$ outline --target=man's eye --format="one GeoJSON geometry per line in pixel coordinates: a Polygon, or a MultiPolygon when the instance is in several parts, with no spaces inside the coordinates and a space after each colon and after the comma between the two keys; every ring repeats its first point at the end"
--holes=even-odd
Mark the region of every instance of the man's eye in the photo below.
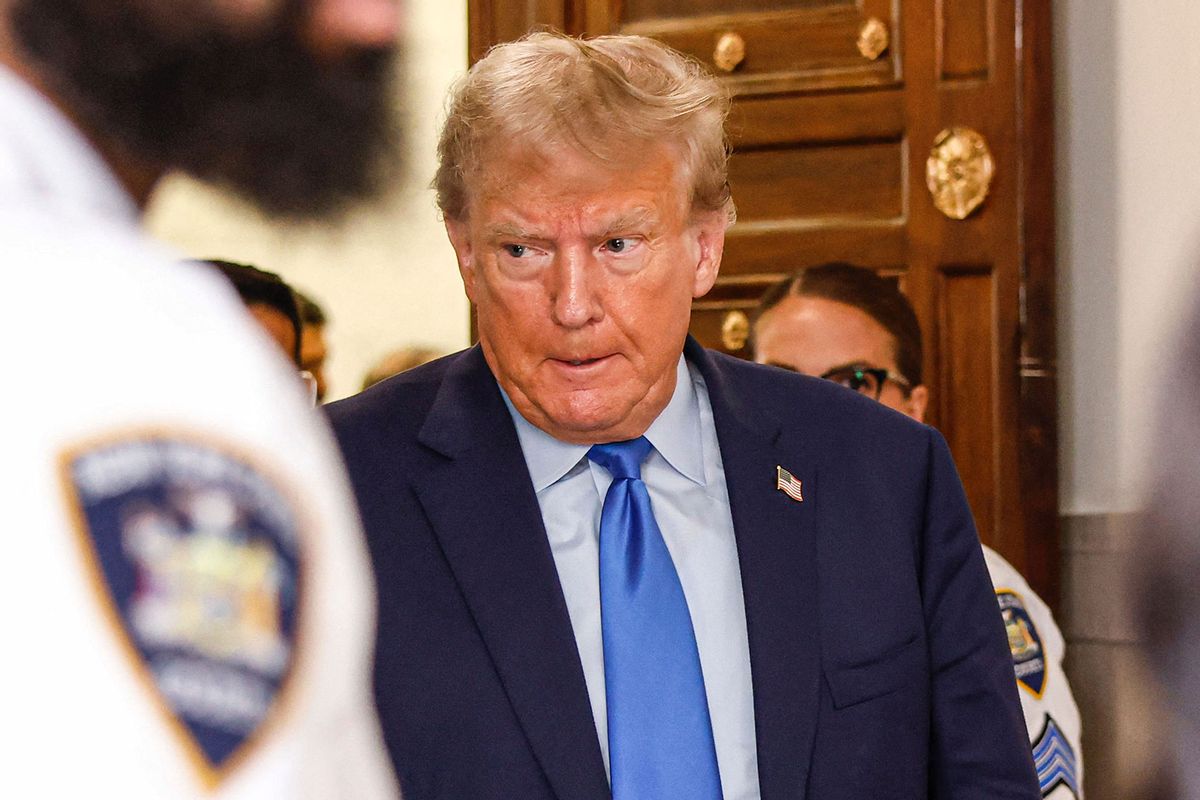
{"type": "Polygon", "coordinates": [[[518,244],[507,244],[502,247],[509,255],[515,258],[521,258],[528,252],[528,248],[524,245],[518,244]]]}
{"type": "Polygon", "coordinates": [[[605,241],[605,247],[608,251],[616,253],[621,253],[625,251],[630,247],[631,243],[628,239],[622,238],[616,238],[605,241]]]}

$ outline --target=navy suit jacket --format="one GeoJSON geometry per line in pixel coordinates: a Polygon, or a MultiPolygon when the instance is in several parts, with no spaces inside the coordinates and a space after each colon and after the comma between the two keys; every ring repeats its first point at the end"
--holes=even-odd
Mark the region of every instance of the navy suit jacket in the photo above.
{"type": "MultiPolygon", "coordinates": [[[[879,800],[883,798],[1038,798],[1038,788],[1016,690],[1006,636],[967,504],[944,440],[932,429],[830,383],[713,354],[689,339],[685,353],[706,380],[726,474],[747,615],[760,783],[763,800],[879,800]],[[775,487],[777,464],[802,480],[804,500],[797,503],[775,487]]],[[[536,498],[511,418],[478,346],[392,379],[328,409],[362,510],[378,587],[378,629],[374,687],[383,733],[408,800],[606,800],[610,795],[575,640],[536,498]]]]}

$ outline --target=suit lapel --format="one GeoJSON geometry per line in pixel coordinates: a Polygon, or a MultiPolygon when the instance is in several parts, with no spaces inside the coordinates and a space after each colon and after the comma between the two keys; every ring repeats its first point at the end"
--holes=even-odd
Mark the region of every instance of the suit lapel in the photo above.
{"type": "Polygon", "coordinates": [[[575,640],[543,522],[516,432],[479,347],[466,353],[448,373],[420,435],[422,443],[446,457],[416,481],[418,493],[531,747],[557,796],[563,800],[599,800],[610,795],[575,640]]]}
{"type": "Polygon", "coordinates": [[[707,386],[723,461],[737,543],[745,604],[752,674],[760,786],[763,800],[803,798],[817,721],[820,673],[820,653],[817,601],[815,506],[818,500],[814,462],[805,459],[805,449],[785,439],[778,421],[764,418],[761,409],[747,404],[735,375],[689,337],[685,355],[699,367],[707,386]],[[776,488],[776,467],[781,465],[802,482],[804,502],[797,502],[776,488]]]}

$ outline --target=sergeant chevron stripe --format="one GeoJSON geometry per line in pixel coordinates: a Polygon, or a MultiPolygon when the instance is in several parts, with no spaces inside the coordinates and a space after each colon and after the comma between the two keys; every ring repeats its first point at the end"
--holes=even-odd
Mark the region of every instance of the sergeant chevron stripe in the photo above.
{"type": "Polygon", "coordinates": [[[1033,746],[1033,754],[1039,780],[1042,796],[1046,797],[1060,785],[1066,786],[1077,799],[1079,795],[1079,786],[1077,772],[1077,756],[1053,718],[1048,715],[1042,732],[1033,746]]]}

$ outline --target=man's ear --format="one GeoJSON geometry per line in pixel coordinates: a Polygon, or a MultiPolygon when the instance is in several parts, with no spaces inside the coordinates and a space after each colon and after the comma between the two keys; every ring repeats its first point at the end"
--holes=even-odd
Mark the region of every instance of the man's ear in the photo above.
{"type": "Polygon", "coordinates": [[[723,253],[727,223],[726,213],[722,210],[704,212],[697,216],[693,224],[698,246],[698,257],[694,276],[693,297],[698,298],[708,293],[714,284],[718,274],[723,253]]]}
{"type": "Polygon", "coordinates": [[[475,293],[476,272],[474,266],[473,252],[470,239],[469,226],[466,221],[447,218],[444,222],[449,240],[455,252],[459,270],[467,297],[472,303],[476,302],[475,293]]]}

